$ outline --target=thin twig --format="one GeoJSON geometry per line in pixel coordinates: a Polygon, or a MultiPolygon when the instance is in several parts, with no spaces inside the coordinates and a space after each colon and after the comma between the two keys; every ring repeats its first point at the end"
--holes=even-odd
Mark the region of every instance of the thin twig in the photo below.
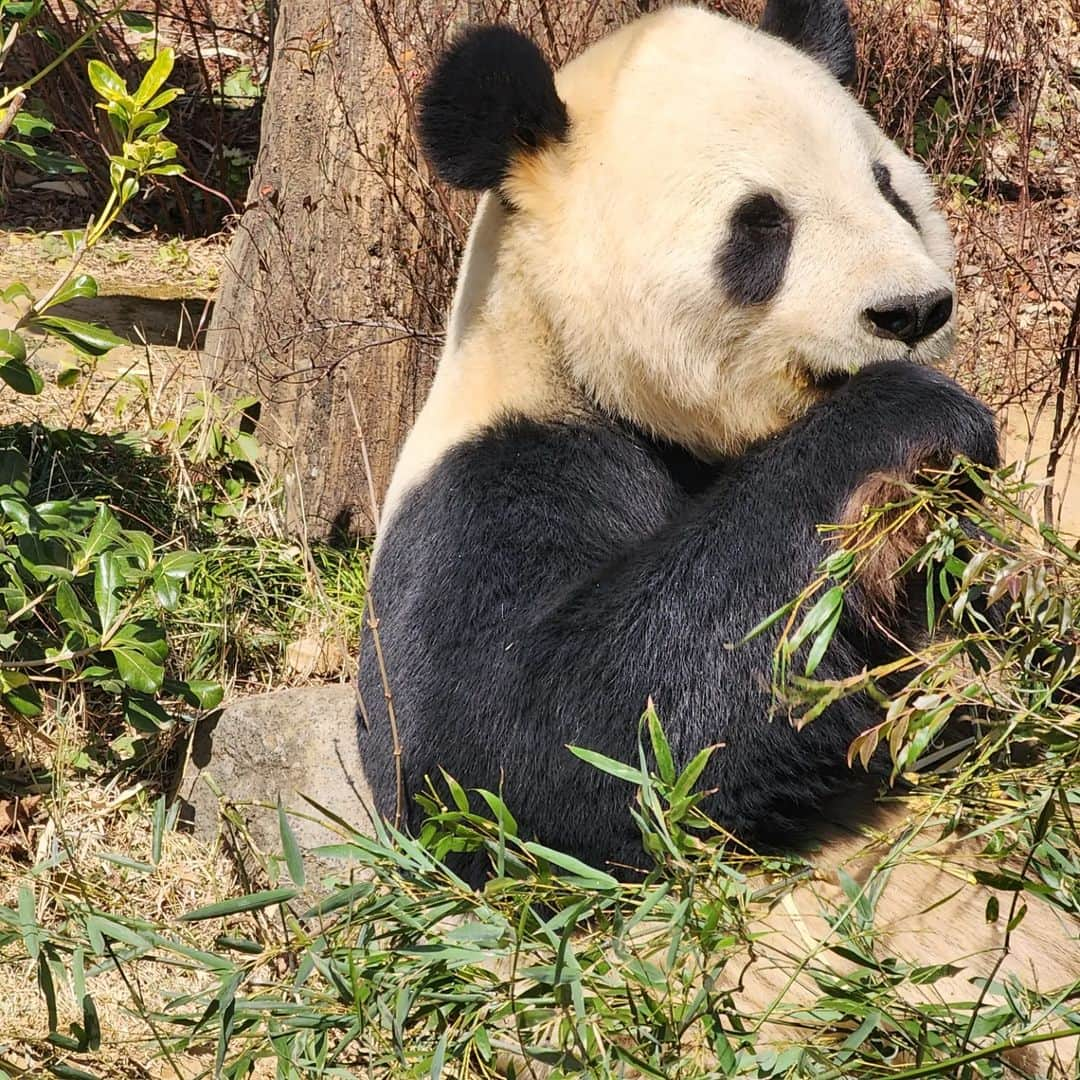
{"type": "Polygon", "coordinates": [[[9,106],[0,118],[0,140],[4,139],[7,135],[17,115],[26,99],[25,92],[19,91],[13,98],[9,106]]]}
{"type": "MultiPolygon", "coordinates": [[[[395,827],[400,828],[403,820],[405,799],[402,750],[393,697],[379,633],[379,623],[370,587],[365,600],[368,626],[370,630],[384,696],[391,733],[395,768],[395,827]]],[[[373,526],[377,532],[379,528],[380,516],[371,467],[362,423],[350,388],[346,387],[346,393],[357,432],[368,488],[373,526]]]]}

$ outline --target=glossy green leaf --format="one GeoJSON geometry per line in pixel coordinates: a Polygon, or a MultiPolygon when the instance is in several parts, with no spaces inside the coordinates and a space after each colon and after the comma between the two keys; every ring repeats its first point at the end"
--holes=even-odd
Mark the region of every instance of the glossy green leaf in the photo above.
{"type": "Polygon", "coordinates": [[[74,299],[89,298],[94,298],[98,296],[98,288],[96,280],[90,274],[80,273],[72,278],[57,294],[50,304],[50,307],[68,302],[74,299]]]}
{"type": "Polygon", "coordinates": [[[119,75],[106,64],[99,60],[91,59],[87,66],[87,72],[92,86],[96,93],[107,102],[119,102],[128,96],[126,85],[119,75]]]}
{"type": "Polygon", "coordinates": [[[112,640],[114,644],[134,648],[144,653],[151,659],[160,664],[166,659],[168,652],[167,642],[161,625],[152,619],[140,619],[126,623],[120,627],[112,640]]]}
{"type": "Polygon", "coordinates": [[[63,580],[57,584],[55,595],[55,603],[57,611],[61,617],[70,628],[76,628],[80,630],[88,630],[92,625],[90,617],[81,603],[75,590],[69,582],[63,580]]]}
{"type": "Polygon", "coordinates": [[[19,334],[12,330],[0,327],[0,355],[21,363],[26,361],[26,349],[24,340],[19,334]]]}
{"type": "Polygon", "coordinates": [[[167,47],[159,50],[152,63],[143,78],[133,97],[138,106],[146,106],[155,96],[168,78],[173,69],[175,61],[175,52],[167,47]]]}
{"type": "MultiPolygon", "coordinates": [[[[146,110],[155,112],[164,108],[171,104],[175,99],[183,94],[183,89],[176,87],[172,87],[163,91],[151,100],[146,103],[146,110]]],[[[148,133],[145,128],[144,134],[148,133]]]]}
{"type": "Polygon", "coordinates": [[[187,702],[205,710],[216,709],[223,699],[224,689],[221,683],[215,681],[198,679],[190,679],[181,685],[181,694],[187,702]]]}
{"type": "Polygon", "coordinates": [[[17,281],[8,286],[2,291],[0,291],[0,301],[6,303],[10,303],[16,299],[24,299],[33,300],[33,295],[28,287],[22,281],[17,281]]]}
{"type": "Polygon", "coordinates": [[[90,559],[104,551],[113,544],[119,533],[119,526],[113,514],[107,505],[100,503],[95,519],[81,553],[84,559],[90,559]]]}
{"type": "Polygon", "coordinates": [[[154,32],[154,22],[148,15],[143,12],[137,11],[124,11],[120,13],[120,20],[126,28],[140,34],[148,34],[154,32]]]}
{"type": "Polygon", "coordinates": [[[179,602],[181,594],[181,586],[179,582],[167,575],[155,574],[153,587],[155,599],[162,608],[167,611],[173,611],[179,602]]]}
{"type": "Polygon", "coordinates": [[[87,173],[86,167],[72,157],[42,148],[32,143],[7,138],[0,140],[0,153],[5,153],[49,176],[67,176],[87,173]]]}
{"type": "Polygon", "coordinates": [[[6,489],[24,498],[29,493],[30,477],[29,463],[22,453],[15,449],[0,449],[0,494],[6,489]]]}
{"type": "Polygon", "coordinates": [[[69,388],[77,382],[81,374],[81,369],[76,366],[67,366],[58,370],[56,377],[56,383],[59,388],[69,388]]]}
{"type": "Polygon", "coordinates": [[[7,522],[18,526],[21,532],[27,532],[32,529],[36,531],[43,525],[33,509],[23,498],[0,498],[0,513],[7,522]]]}
{"type": "Polygon", "coordinates": [[[94,595],[102,631],[106,632],[111,629],[119,614],[121,604],[117,594],[122,582],[122,562],[114,552],[104,551],[95,559],[94,595]]]}
{"type": "Polygon", "coordinates": [[[157,564],[157,573],[167,575],[177,580],[183,580],[201,563],[202,557],[199,553],[188,551],[173,551],[162,555],[157,564]]]}
{"type": "Polygon", "coordinates": [[[153,734],[171,725],[172,719],[164,709],[151,697],[138,694],[129,694],[124,702],[124,718],[136,730],[144,733],[153,734]]]}
{"type": "Polygon", "coordinates": [[[113,645],[109,647],[122,680],[130,688],[146,694],[154,694],[160,689],[164,678],[164,667],[141,649],[129,644],[113,645]]]}
{"type": "Polygon", "coordinates": [[[129,549],[129,554],[133,556],[139,569],[146,570],[150,568],[153,562],[153,540],[148,534],[140,530],[124,529],[121,534],[129,549]]]}
{"type": "Polygon", "coordinates": [[[33,326],[60,337],[67,341],[80,351],[92,356],[103,356],[113,348],[129,343],[106,328],[78,320],[42,315],[32,321],[33,326]]]}
{"type": "Polygon", "coordinates": [[[23,676],[24,681],[18,682],[14,678],[22,673],[17,673],[0,671],[0,700],[16,713],[25,717],[35,717],[43,712],[43,702],[40,693],[31,681],[23,676]]]}
{"type": "Polygon", "coordinates": [[[32,138],[49,134],[55,130],[55,125],[45,117],[29,112],[25,108],[14,118],[13,127],[20,134],[32,138]]]}
{"type": "Polygon", "coordinates": [[[18,393],[29,396],[34,396],[40,393],[44,387],[44,383],[40,375],[28,364],[14,359],[0,360],[0,379],[18,393]]]}

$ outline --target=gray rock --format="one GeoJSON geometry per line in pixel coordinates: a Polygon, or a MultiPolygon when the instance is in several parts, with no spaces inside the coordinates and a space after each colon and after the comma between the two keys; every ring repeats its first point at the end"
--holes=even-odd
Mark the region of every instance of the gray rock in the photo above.
{"type": "Polygon", "coordinates": [[[334,685],[288,689],[236,700],[197,727],[178,792],[184,804],[180,818],[193,826],[196,834],[212,840],[220,835],[248,869],[253,868],[251,844],[264,854],[282,853],[277,803],[304,816],[289,815],[289,821],[303,854],[309,885],[323,876],[348,877],[350,865],[313,857],[308,853],[318,846],[342,841],[340,832],[316,819],[319,813],[300,796],[305,794],[364,834],[371,835],[372,799],[356,746],[355,693],[350,685],[334,685]],[[248,837],[222,814],[223,801],[243,819],[248,837]]]}

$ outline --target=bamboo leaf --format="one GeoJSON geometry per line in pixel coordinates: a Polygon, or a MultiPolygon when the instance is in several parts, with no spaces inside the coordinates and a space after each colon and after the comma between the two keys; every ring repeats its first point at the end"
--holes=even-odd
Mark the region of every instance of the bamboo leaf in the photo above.
{"type": "Polygon", "coordinates": [[[556,867],[569,873],[581,884],[603,891],[618,890],[618,882],[614,877],[587,864],[569,855],[532,841],[524,843],[526,850],[556,867]]]}
{"type": "Polygon", "coordinates": [[[672,791],[672,802],[689,795],[708,763],[717,746],[713,745],[702,749],[695,756],[679,776],[672,791]]]}
{"type": "Polygon", "coordinates": [[[650,699],[643,718],[647,726],[652,748],[661,780],[667,784],[674,784],[676,777],[675,766],[669,743],[664,733],[660,720],[650,699]]]}
{"type": "Polygon", "coordinates": [[[279,830],[283,854],[290,877],[294,884],[302,888],[305,884],[305,874],[302,855],[297,841],[284,808],[279,797],[277,807],[279,830]]]}
{"type": "Polygon", "coordinates": [[[99,915],[90,915],[86,921],[88,936],[91,940],[109,938],[140,950],[146,951],[152,948],[152,943],[133,930],[111,918],[99,915]]]}
{"type": "Polygon", "coordinates": [[[841,616],[843,608],[843,597],[841,592],[840,600],[828,621],[816,635],[806,659],[805,675],[808,679],[814,675],[833,637],[841,616]]]}
{"type": "Polygon", "coordinates": [[[818,600],[802,621],[797,629],[787,640],[784,647],[787,655],[792,656],[810,636],[816,634],[824,628],[834,616],[837,610],[842,606],[844,591],[842,586],[836,585],[827,590],[818,600]]]}
{"type": "Polygon", "coordinates": [[[160,862],[166,825],[166,795],[161,795],[155,802],[152,817],[152,839],[151,862],[155,867],[160,862]]]}
{"type": "Polygon", "coordinates": [[[567,749],[576,757],[597,769],[633,784],[640,786],[643,781],[643,774],[640,770],[594,751],[574,746],[568,746],[567,749]]]}
{"type": "Polygon", "coordinates": [[[273,905],[284,903],[298,895],[298,890],[294,888],[279,888],[271,890],[265,890],[204,906],[179,917],[181,922],[191,922],[223,917],[243,912],[257,911],[273,905]]]}

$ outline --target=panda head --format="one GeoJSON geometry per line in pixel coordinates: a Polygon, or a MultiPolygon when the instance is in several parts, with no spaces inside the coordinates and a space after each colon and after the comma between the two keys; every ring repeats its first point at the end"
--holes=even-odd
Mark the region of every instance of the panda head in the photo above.
{"type": "MultiPolygon", "coordinates": [[[[494,276],[541,320],[557,368],[598,407],[706,455],[736,452],[752,440],[779,430],[862,366],[885,360],[937,361],[949,351],[953,330],[952,244],[927,178],[876,126],[846,89],[854,74],[853,35],[843,0],[770,0],[758,29],[694,7],[669,8],[624,27],[554,74],[533,43],[505,26],[467,30],[441,59],[421,98],[420,133],[425,150],[440,178],[462,188],[492,190],[505,211],[494,276]]],[[[511,347],[501,363],[515,363],[511,347]]]]}

